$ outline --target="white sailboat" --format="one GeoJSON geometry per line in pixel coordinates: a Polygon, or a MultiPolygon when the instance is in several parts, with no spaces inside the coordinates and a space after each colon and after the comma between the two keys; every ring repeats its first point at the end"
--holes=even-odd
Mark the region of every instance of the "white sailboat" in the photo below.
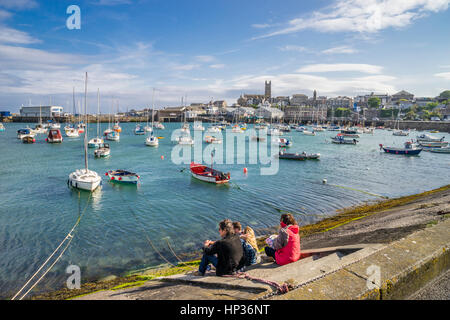
{"type": "Polygon", "coordinates": [[[147,137],[146,140],[146,145],[152,147],[156,147],[159,145],[159,141],[157,136],[156,138],[153,134],[154,116],[154,90],[153,88],[152,105],[152,120],[151,131],[147,131],[147,132],[151,132],[151,136],[147,137]]]}
{"type": "MultiPolygon", "coordinates": [[[[75,128],[75,125],[71,123],[68,127],[65,128],[65,133],[68,138],[78,138],[80,134],[78,128],[75,128]]],[[[73,89],[73,106],[74,116],[75,114],[75,98],[74,87],[73,89]]]]}
{"type": "MultiPolygon", "coordinates": [[[[87,141],[87,134],[85,134],[84,139],[85,166],[85,168],[77,170],[69,175],[68,184],[72,187],[83,190],[93,191],[99,187],[101,183],[101,179],[100,175],[96,172],[88,169],[87,141]]],[[[85,103],[86,125],[86,130],[88,126],[87,119],[87,80],[88,76],[86,71],[85,90],[85,103]]]]}
{"type": "MultiPolygon", "coordinates": [[[[104,143],[104,141],[100,136],[99,120],[100,116],[100,109],[99,94],[99,90],[98,88],[97,99],[98,104],[97,119],[97,137],[90,140],[89,139],[88,147],[91,148],[99,148],[100,145],[104,143]]],[[[86,131],[86,135],[88,133],[87,129],[86,131]]]]}

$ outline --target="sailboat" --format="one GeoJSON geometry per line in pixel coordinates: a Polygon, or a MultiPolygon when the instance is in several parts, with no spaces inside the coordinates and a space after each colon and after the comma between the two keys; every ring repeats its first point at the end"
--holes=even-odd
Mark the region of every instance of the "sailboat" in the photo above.
{"type": "MultiPolygon", "coordinates": [[[[89,139],[88,147],[91,148],[99,148],[100,145],[104,143],[104,141],[101,137],[100,139],[100,132],[99,134],[100,128],[99,129],[100,108],[99,95],[99,91],[98,89],[97,96],[98,107],[97,116],[97,137],[90,140],[89,139]]],[[[88,131],[86,131],[86,136],[88,133],[88,131]]]]}
{"type": "MultiPolygon", "coordinates": [[[[79,130],[72,124],[70,124],[68,128],[67,126],[65,129],[66,136],[70,138],[78,138],[80,133],[79,134],[79,130]]],[[[75,116],[75,97],[74,88],[73,90],[73,112],[75,116]]]]}
{"type": "Polygon", "coordinates": [[[404,131],[400,130],[400,120],[401,119],[397,118],[396,123],[397,128],[393,131],[393,135],[396,136],[408,136],[409,134],[409,132],[404,131]]]}
{"type": "MultiPolygon", "coordinates": [[[[89,191],[93,191],[98,188],[101,183],[101,178],[99,174],[94,171],[88,169],[87,143],[87,134],[85,134],[84,139],[85,168],[77,170],[69,174],[68,185],[72,187],[80,189],[89,191]]],[[[88,76],[86,71],[85,90],[85,114],[87,119],[87,82],[88,76]]],[[[87,120],[86,123],[88,125],[87,120]]]]}
{"type": "Polygon", "coordinates": [[[151,132],[151,136],[147,137],[146,140],[146,145],[152,147],[156,147],[159,145],[159,141],[158,138],[153,135],[154,116],[154,91],[153,89],[152,104],[152,120],[151,131],[148,132],[151,132]]]}
{"type": "MultiPolygon", "coordinates": [[[[114,125],[113,128],[114,131],[118,133],[119,133],[123,130],[122,129],[119,124],[119,121],[117,120],[114,125]]],[[[119,113],[119,105],[117,102],[117,109],[119,113]]]]}
{"type": "Polygon", "coordinates": [[[33,130],[34,133],[37,134],[45,134],[47,133],[47,129],[43,126],[42,121],[41,110],[41,106],[40,104],[40,109],[39,124],[37,124],[33,130]]]}
{"type": "MultiPolygon", "coordinates": [[[[145,132],[149,132],[152,133],[153,131],[153,124],[150,128],[149,123],[149,119],[148,110],[147,113],[147,123],[145,127],[144,128],[145,132]]],[[[152,117],[153,115],[153,108],[152,110],[152,117]]]]}

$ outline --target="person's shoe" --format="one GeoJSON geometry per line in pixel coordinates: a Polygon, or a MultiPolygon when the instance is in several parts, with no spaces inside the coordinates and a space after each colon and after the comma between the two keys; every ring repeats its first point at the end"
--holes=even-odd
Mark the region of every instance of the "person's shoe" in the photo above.
{"type": "Polygon", "coordinates": [[[205,273],[202,273],[198,271],[195,272],[191,274],[194,276],[202,277],[205,276],[205,273]]]}

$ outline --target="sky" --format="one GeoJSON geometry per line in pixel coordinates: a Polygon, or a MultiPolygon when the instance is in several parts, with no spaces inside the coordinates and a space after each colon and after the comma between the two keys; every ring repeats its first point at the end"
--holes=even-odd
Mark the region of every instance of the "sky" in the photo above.
{"type": "Polygon", "coordinates": [[[404,89],[418,96],[435,96],[450,87],[450,19],[449,0],[244,0],[136,0],[47,0],[0,0],[0,109],[18,113],[21,105],[62,105],[66,111],[72,111],[72,92],[75,87],[76,101],[81,101],[84,94],[84,75],[88,72],[88,108],[90,113],[96,113],[98,88],[102,113],[121,110],[181,105],[182,96],[187,104],[225,99],[231,105],[242,94],[264,94],[264,81],[272,80],[272,96],[284,96],[301,93],[311,96],[314,89],[322,96],[334,97],[341,95],[354,96],[373,92],[393,94],[404,89]],[[81,29],[67,29],[66,21],[72,15],[66,11],[71,4],[80,7],[81,29]]]}

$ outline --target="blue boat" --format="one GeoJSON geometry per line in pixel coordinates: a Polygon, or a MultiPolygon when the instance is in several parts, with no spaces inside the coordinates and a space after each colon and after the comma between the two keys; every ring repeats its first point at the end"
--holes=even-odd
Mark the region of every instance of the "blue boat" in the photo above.
{"type": "Polygon", "coordinates": [[[409,142],[405,142],[405,146],[404,148],[390,147],[386,147],[381,144],[380,145],[380,149],[382,149],[387,153],[395,154],[400,155],[416,155],[420,154],[421,151],[422,153],[423,148],[418,147],[414,144],[413,143],[408,141],[409,142]]]}

